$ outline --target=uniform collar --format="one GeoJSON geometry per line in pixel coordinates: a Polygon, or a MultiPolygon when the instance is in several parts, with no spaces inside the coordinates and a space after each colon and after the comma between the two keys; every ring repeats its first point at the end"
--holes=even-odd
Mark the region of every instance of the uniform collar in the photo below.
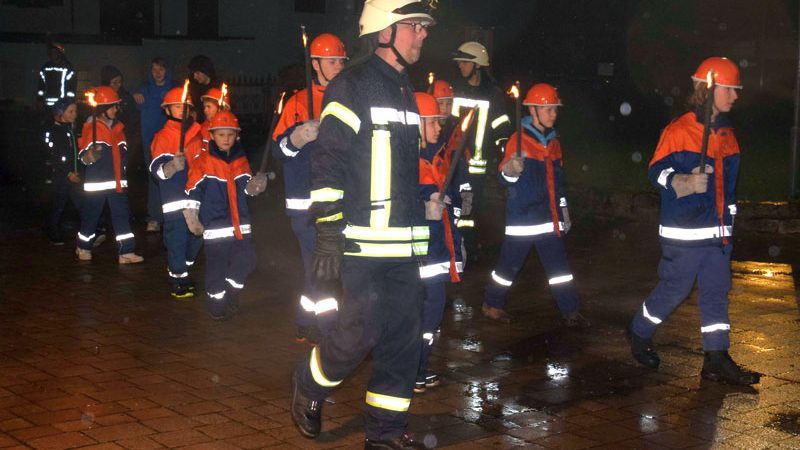
{"type": "Polygon", "coordinates": [[[244,151],[240,141],[238,139],[231,148],[227,154],[219,149],[214,141],[210,140],[208,144],[209,146],[209,153],[217,158],[224,160],[222,161],[230,162],[239,157],[244,155],[244,151]]]}
{"type": "Polygon", "coordinates": [[[375,54],[369,60],[370,65],[387,77],[399,84],[408,84],[408,75],[406,70],[399,72],[380,57],[375,54]]]}
{"type": "MultiPolygon", "coordinates": [[[[721,128],[732,128],[732,123],[728,114],[726,113],[719,113],[716,118],[712,126],[715,131],[721,128]]],[[[693,111],[695,117],[695,121],[704,126],[705,121],[703,108],[698,108],[693,111]]]]}
{"type": "Polygon", "coordinates": [[[531,116],[525,116],[521,121],[522,127],[526,133],[532,136],[546,147],[556,136],[556,132],[554,128],[547,129],[545,134],[541,132],[533,125],[531,116]]]}

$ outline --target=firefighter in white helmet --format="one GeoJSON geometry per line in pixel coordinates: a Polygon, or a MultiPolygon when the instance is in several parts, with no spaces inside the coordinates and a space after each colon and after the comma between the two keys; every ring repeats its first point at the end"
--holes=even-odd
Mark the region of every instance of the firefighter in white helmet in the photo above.
{"type": "Polygon", "coordinates": [[[321,431],[321,407],[326,396],[372,352],[372,373],[366,390],[366,449],[403,449],[426,448],[406,435],[407,417],[420,356],[423,291],[417,260],[427,253],[428,232],[424,204],[419,195],[419,114],[406,68],[419,60],[428,28],[434,21],[426,4],[418,0],[366,0],[358,26],[366,52],[328,84],[323,102],[318,137],[311,145],[311,215],[315,221],[317,233],[312,266],[315,276],[322,279],[341,279],[346,307],[339,311],[337,326],[301,361],[293,375],[292,417],[304,437],[315,438],[321,431]]]}
{"type": "MultiPolygon", "coordinates": [[[[507,98],[489,72],[490,60],[485,46],[475,41],[469,41],[463,43],[452,56],[458,67],[461,78],[453,82],[454,96],[451,114],[455,116],[463,114],[466,109],[477,106],[477,119],[475,131],[469,143],[472,156],[468,161],[469,181],[473,192],[466,193],[464,200],[473,212],[480,203],[488,161],[497,162],[502,155],[502,149],[507,138],[513,131],[510,119],[506,112],[507,98]]],[[[465,214],[458,220],[458,227],[463,236],[468,259],[473,262],[478,260],[478,248],[476,240],[475,221],[473,214],[465,214]]]]}

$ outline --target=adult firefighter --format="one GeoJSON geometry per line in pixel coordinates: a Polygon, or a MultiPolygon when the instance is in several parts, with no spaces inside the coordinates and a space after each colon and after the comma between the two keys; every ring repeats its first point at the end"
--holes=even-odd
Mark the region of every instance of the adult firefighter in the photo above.
{"type": "Polygon", "coordinates": [[[420,327],[423,291],[417,260],[427,253],[428,228],[425,224],[424,204],[419,197],[419,116],[406,68],[418,61],[428,28],[434,21],[426,6],[420,0],[366,0],[359,22],[361,36],[368,54],[338,76],[326,89],[318,139],[313,143],[311,211],[316,220],[317,236],[313,265],[316,276],[325,279],[334,279],[341,275],[346,307],[340,310],[337,325],[298,367],[293,374],[292,417],[303,435],[312,438],[320,433],[322,401],[372,351],[372,372],[366,392],[366,449],[396,449],[425,448],[406,435],[407,415],[419,360],[421,340],[420,327]]]}
{"type": "Polygon", "coordinates": [[[659,282],[634,317],[629,329],[632,354],[637,361],[650,368],[657,368],[660,360],[653,347],[652,339],[657,327],[685,300],[697,280],[699,291],[698,304],[700,311],[704,361],[701,373],[702,378],[740,385],[759,383],[759,374],[742,369],[728,355],[730,326],[727,296],[731,286],[730,262],[732,247],[733,216],[736,212],[735,188],[740,164],[739,146],[727,115],[738,97],[737,90],[742,88],[738,67],[727,58],[711,57],[702,62],[693,76],[694,91],[689,101],[690,110],[672,122],[664,129],[649,168],[649,178],[662,195],[659,232],[663,254],[658,267],[659,282]],[[703,134],[708,132],[707,155],[702,152],[703,134]],[[707,77],[714,82],[711,88],[707,87],[707,77]]]}
{"type": "MultiPolygon", "coordinates": [[[[511,123],[505,107],[506,97],[488,72],[490,61],[486,48],[478,42],[470,41],[463,43],[451,57],[458,65],[461,78],[453,83],[454,93],[452,115],[459,116],[465,109],[478,105],[476,128],[473,141],[469,143],[473,153],[468,163],[473,196],[465,195],[464,202],[474,210],[483,192],[483,187],[487,166],[487,160],[496,161],[500,159],[502,145],[513,131],[511,123]]],[[[478,255],[478,247],[474,230],[475,224],[472,214],[464,214],[459,220],[458,225],[463,235],[467,251],[467,258],[476,262],[478,255]]]]}
{"type": "MultiPolygon", "coordinates": [[[[307,109],[308,89],[302,89],[286,101],[281,116],[273,134],[272,152],[276,159],[282,163],[284,175],[286,213],[290,217],[292,229],[298,241],[304,266],[304,283],[298,304],[295,322],[297,326],[296,340],[317,343],[320,334],[327,334],[335,322],[338,303],[330,283],[320,282],[313,277],[311,264],[316,236],[316,229],[309,217],[311,178],[311,165],[310,142],[317,138],[319,120],[310,120],[307,109]]],[[[313,85],[312,96],[314,119],[319,119],[322,108],[322,101],[327,85],[342,71],[347,56],[343,42],[334,34],[322,33],[311,42],[310,49],[311,64],[316,76],[313,85]]]]}
{"type": "Polygon", "coordinates": [[[74,69],[66,57],[64,46],[58,42],[53,42],[48,45],[48,61],[44,63],[40,69],[37,96],[42,101],[49,107],[55,104],[59,99],[64,98],[74,99],[77,86],[77,80],[74,69]]]}

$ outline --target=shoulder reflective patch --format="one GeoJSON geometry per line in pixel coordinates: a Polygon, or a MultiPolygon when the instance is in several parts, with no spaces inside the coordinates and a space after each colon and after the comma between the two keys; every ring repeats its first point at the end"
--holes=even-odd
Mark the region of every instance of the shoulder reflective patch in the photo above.
{"type": "Polygon", "coordinates": [[[499,117],[493,120],[490,125],[492,129],[495,129],[505,123],[510,123],[510,119],[508,115],[504,114],[499,117]]]}
{"type": "Polygon", "coordinates": [[[327,116],[334,116],[352,129],[356,134],[360,131],[361,121],[355,113],[350,109],[338,102],[330,102],[324,108],[320,116],[321,123],[327,116]]]}
{"type": "Polygon", "coordinates": [[[419,116],[417,113],[406,111],[401,111],[393,108],[383,107],[372,107],[370,110],[372,123],[378,125],[387,125],[391,122],[398,122],[407,125],[419,125],[420,121],[419,116]]]}

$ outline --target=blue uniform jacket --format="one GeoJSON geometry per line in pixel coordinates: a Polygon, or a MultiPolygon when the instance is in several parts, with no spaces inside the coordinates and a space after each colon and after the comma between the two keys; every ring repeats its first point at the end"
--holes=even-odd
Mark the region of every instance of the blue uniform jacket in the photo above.
{"type": "Polygon", "coordinates": [[[272,151],[274,158],[282,163],[284,180],[286,208],[286,215],[293,216],[307,214],[311,203],[310,193],[311,185],[310,177],[311,173],[311,164],[310,151],[311,145],[306,145],[301,150],[292,145],[289,137],[296,127],[304,122],[299,122],[290,127],[272,143],[272,151]]]}

